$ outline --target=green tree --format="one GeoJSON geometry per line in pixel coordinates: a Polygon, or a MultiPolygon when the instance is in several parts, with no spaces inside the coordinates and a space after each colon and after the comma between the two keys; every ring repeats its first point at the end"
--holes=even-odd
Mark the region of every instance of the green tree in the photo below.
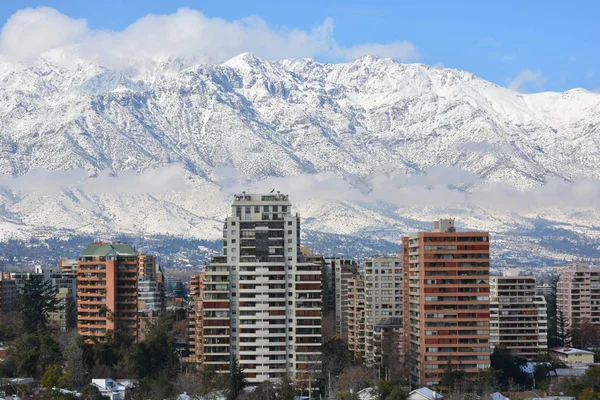
{"type": "Polygon", "coordinates": [[[86,386],[81,392],[81,397],[78,399],[85,400],[106,400],[106,397],[104,397],[96,386],[90,384],[90,385],[86,386]]]}
{"type": "Polygon", "coordinates": [[[567,326],[566,318],[562,310],[558,309],[556,313],[556,317],[555,321],[557,336],[557,346],[569,346],[571,343],[571,333],[567,326]]]}
{"type": "Polygon", "coordinates": [[[144,341],[136,345],[134,352],[134,364],[137,369],[137,375],[140,379],[148,377],[156,378],[160,376],[172,380],[176,377],[179,366],[179,356],[175,345],[175,341],[177,333],[174,329],[175,324],[175,320],[174,316],[164,314],[159,319],[150,329],[144,341]]]}
{"type": "Polygon", "coordinates": [[[231,366],[229,376],[229,388],[226,395],[227,400],[237,400],[239,396],[243,393],[243,389],[247,386],[247,382],[245,376],[241,367],[236,357],[234,357],[231,366]]]}
{"type": "Polygon", "coordinates": [[[520,385],[525,385],[529,383],[529,376],[520,368],[526,363],[526,359],[515,357],[511,354],[509,350],[500,346],[495,348],[491,356],[491,367],[498,371],[498,380],[501,387],[506,388],[508,387],[511,380],[520,385]]]}
{"type": "Polygon", "coordinates": [[[46,367],[45,371],[40,380],[41,385],[47,390],[51,390],[56,387],[58,387],[61,381],[63,374],[61,366],[55,364],[51,364],[46,367]]]}
{"type": "Polygon", "coordinates": [[[51,281],[45,281],[41,278],[33,278],[26,280],[22,290],[22,294],[19,300],[17,309],[22,320],[22,327],[25,332],[33,332],[39,329],[46,330],[48,326],[49,313],[59,310],[60,302],[56,296],[56,292],[51,281]]]}
{"type": "Polygon", "coordinates": [[[594,390],[590,388],[585,388],[579,395],[577,399],[580,400],[597,400],[599,399],[599,395],[594,390]]]}
{"type": "Polygon", "coordinates": [[[12,376],[31,377],[39,379],[46,370],[46,367],[53,364],[61,364],[62,360],[59,345],[53,337],[46,333],[39,332],[22,335],[10,346],[7,357],[2,364],[2,374],[5,376],[12,376]]]}

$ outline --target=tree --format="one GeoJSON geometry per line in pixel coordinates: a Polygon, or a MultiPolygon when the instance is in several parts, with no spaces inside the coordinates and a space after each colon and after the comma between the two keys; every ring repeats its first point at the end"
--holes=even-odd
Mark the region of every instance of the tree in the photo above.
{"type": "Polygon", "coordinates": [[[566,318],[562,310],[558,309],[556,313],[556,321],[557,343],[558,346],[569,346],[571,343],[571,333],[567,326],[566,318]]]}
{"type": "Polygon", "coordinates": [[[511,382],[513,382],[519,385],[526,385],[529,380],[528,375],[520,368],[526,363],[525,359],[518,357],[514,357],[509,350],[500,346],[495,348],[491,356],[491,367],[498,371],[498,378],[500,386],[505,388],[508,387],[511,382]]]}
{"type": "Polygon", "coordinates": [[[597,327],[591,323],[588,319],[582,320],[575,320],[571,329],[571,342],[572,346],[582,349],[586,349],[591,346],[595,346],[599,333],[597,327]]]}
{"type": "Polygon", "coordinates": [[[243,393],[243,389],[247,386],[247,382],[242,369],[236,357],[234,357],[231,366],[229,377],[229,388],[227,392],[227,400],[237,400],[239,396],[243,393]]]}
{"type": "Polygon", "coordinates": [[[83,400],[106,400],[106,397],[104,397],[96,386],[90,384],[90,385],[87,386],[82,390],[80,399],[83,400]]]}
{"type": "Polygon", "coordinates": [[[67,296],[66,301],[65,307],[66,319],[66,327],[67,331],[69,331],[76,328],[77,324],[77,308],[75,299],[71,296],[67,296]]]}
{"type": "Polygon", "coordinates": [[[31,333],[20,336],[12,345],[5,360],[2,364],[2,374],[5,376],[24,376],[39,379],[46,370],[46,367],[53,364],[61,364],[62,360],[61,353],[57,342],[53,337],[45,333],[31,333]]]}
{"type": "Polygon", "coordinates": [[[84,342],[81,336],[76,335],[62,353],[67,365],[67,369],[63,375],[61,384],[66,388],[75,389],[82,387],[89,382],[90,372],[94,362],[92,353],[89,345],[84,342]]]}
{"type": "Polygon", "coordinates": [[[62,370],[60,366],[55,364],[52,364],[47,366],[45,371],[40,380],[41,385],[47,390],[51,390],[56,387],[58,387],[61,381],[63,374],[62,370]]]}
{"type": "Polygon", "coordinates": [[[335,386],[337,391],[348,392],[352,389],[353,393],[357,393],[364,388],[375,382],[377,378],[374,370],[368,369],[363,366],[358,365],[356,366],[352,366],[346,369],[340,374],[335,386]]]}
{"type": "Polygon", "coordinates": [[[465,380],[466,376],[464,370],[456,370],[452,369],[452,364],[449,362],[447,367],[440,381],[440,386],[448,388],[450,392],[462,394],[466,393],[465,380]]]}
{"type": "Polygon", "coordinates": [[[598,400],[599,398],[599,394],[595,392],[594,391],[594,390],[590,388],[585,388],[579,395],[577,399],[580,400],[598,400]]]}
{"type": "Polygon", "coordinates": [[[56,292],[51,281],[45,281],[41,278],[33,277],[25,282],[17,308],[22,321],[22,325],[24,332],[33,332],[39,329],[44,330],[48,329],[48,325],[49,313],[59,310],[60,306],[60,301],[56,296],[56,292]]]}

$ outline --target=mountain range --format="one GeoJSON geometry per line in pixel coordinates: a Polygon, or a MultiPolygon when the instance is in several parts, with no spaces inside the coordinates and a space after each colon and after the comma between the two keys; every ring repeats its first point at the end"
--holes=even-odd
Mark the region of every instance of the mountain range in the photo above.
{"type": "Polygon", "coordinates": [[[456,216],[459,228],[492,231],[492,255],[497,263],[539,265],[600,256],[600,231],[598,201],[600,194],[600,95],[579,88],[562,93],[522,94],[491,83],[468,72],[419,64],[406,64],[370,56],[340,64],[321,63],[311,59],[267,60],[245,53],[218,65],[204,65],[181,59],[158,59],[144,66],[112,67],[54,50],[28,65],[0,60],[0,239],[86,234],[108,237],[122,233],[144,236],[167,235],[218,240],[233,192],[277,189],[290,194],[296,210],[303,218],[307,242],[322,251],[341,251],[330,243],[330,238],[344,238],[347,254],[359,254],[364,240],[381,240],[389,251],[398,251],[398,238],[410,231],[428,229],[432,219],[456,216]]]}

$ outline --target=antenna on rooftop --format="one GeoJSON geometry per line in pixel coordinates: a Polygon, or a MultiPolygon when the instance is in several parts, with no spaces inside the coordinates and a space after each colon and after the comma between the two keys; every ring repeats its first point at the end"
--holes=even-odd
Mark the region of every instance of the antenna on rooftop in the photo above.
{"type": "Polygon", "coordinates": [[[276,189],[272,189],[270,192],[271,195],[275,190],[276,189]]]}

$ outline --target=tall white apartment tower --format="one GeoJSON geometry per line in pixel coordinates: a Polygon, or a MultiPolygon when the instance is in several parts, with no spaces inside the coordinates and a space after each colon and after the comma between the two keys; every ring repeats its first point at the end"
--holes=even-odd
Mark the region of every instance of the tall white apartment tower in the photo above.
{"type": "Polygon", "coordinates": [[[205,286],[201,309],[202,327],[197,338],[201,364],[219,371],[228,371],[231,359],[237,358],[249,382],[256,383],[288,377],[297,380],[314,382],[320,370],[322,301],[321,296],[321,265],[305,261],[300,251],[300,217],[292,212],[288,196],[278,192],[274,194],[243,194],[235,196],[230,215],[225,221],[223,233],[223,255],[215,257],[206,268],[205,286]]]}

